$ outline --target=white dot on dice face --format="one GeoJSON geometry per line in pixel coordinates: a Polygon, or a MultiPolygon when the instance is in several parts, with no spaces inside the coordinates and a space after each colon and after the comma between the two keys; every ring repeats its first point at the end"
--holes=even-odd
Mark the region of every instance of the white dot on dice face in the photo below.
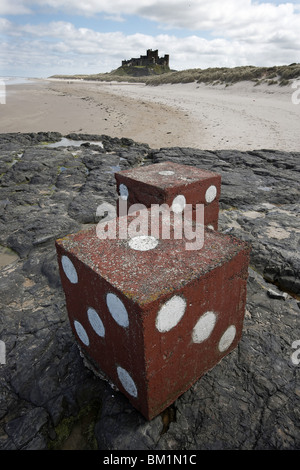
{"type": "Polygon", "coordinates": [[[179,296],[174,296],[165,303],[160,309],[157,315],[156,320],[156,327],[159,332],[167,332],[177,325],[183,316],[185,312],[186,306],[186,300],[179,296]]]}
{"type": "Polygon", "coordinates": [[[61,260],[63,269],[66,275],[70,282],[74,284],[78,282],[78,277],[77,272],[73,264],[70,259],[67,256],[63,255],[61,260]]]}
{"type": "Polygon", "coordinates": [[[128,199],[129,193],[127,186],[124,184],[120,184],[119,189],[121,199],[126,200],[128,199]]]}
{"type": "Polygon", "coordinates": [[[129,320],[127,311],[123,303],[115,294],[111,293],[107,294],[106,300],[107,306],[111,314],[114,319],[120,326],[125,327],[123,328],[128,327],[129,323],[129,320]]]}
{"type": "Polygon", "coordinates": [[[137,388],[132,378],[126,370],[119,366],[117,368],[117,372],[119,379],[122,384],[124,388],[131,396],[136,397],[137,397],[137,388]]]}
{"type": "Polygon", "coordinates": [[[83,326],[82,326],[80,322],[76,321],[74,321],[74,326],[76,331],[79,338],[82,342],[84,344],[87,346],[89,346],[89,339],[87,334],[83,326]]]}
{"type": "Polygon", "coordinates": [[[211,334],[214,328],[216,321],[217,317],[215,313],[210,311],[202,315],[196,324],[193,330],[192,337],[194,343],[200,343],[207,339],[211,334]]]}
{"type": "Polygon", "coordinates": [[[92,308],[88,308],[87,313],[89,321],[91,325],[94,330],[100,337],[104,337],[105,335],[105,329],[102,321],[97,312],[92,308]]]}
{"type": "Polygon", "coordinates": [[[209,203],[213,202],[216,197],[217,193],[217,189],[216,186],[212,185],[207,189],[205,196],[205,199],[207,203],[209,203]]]}
{"type": "Polygon", "coordinates": [[[185,196],[181,195],[179,195],[175,197],[172,203],[172,211],[176,213],[182,213],[186,205],[186,200],[185,196]]]}
{"type": "Polygon", "coordinates": [[[156,248],[158,241],[158,239],[154,238],[156,237],[143,235],[144,236],[137,236],[130,239],[128,243],[131,249],[133,249],[137,251],[148,251],[156,248]]]}
{"type": "Polygon", "coordinates": [[[226,351],[229,348],[233,341],[235,337],[236,333],[236,327],[233,325],[231,325],[225,332],[222,336],[219,343],[219,351],[222,352],[226,351]]]}
{"type": "Polygon", "coordinates": [[[166,176],[171,176],[175,174],[175,172],[170,170],[164,170],[166,171],[161,171],[160,170],[159,175],[166,176]]]}

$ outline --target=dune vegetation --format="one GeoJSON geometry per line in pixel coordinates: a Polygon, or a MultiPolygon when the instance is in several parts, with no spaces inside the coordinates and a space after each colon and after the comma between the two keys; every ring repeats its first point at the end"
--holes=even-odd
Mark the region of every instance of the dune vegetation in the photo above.
{"type": "Polygon", "coordinates": [[[228,86],[243,81],[251,81],[255,86],[265,83],[269,85],[275,85],[285,86],[290,84],[292,80],[300,79],[300,63],[287,65],[268,67],[244,66],[231,68],[221,67],[202,69],[190,69],[179,71],[168,71],[153,75],[148,75],[133,76],[129,74],[121,67],[109,73],[86,75],[81,74],[77,75],[55,75],[50,78],[106,81],[125,82],[139,82],[154,86],[156,85],[182,83],[202,83],[215,85],[219,85],[223,84],[228,86]]]}

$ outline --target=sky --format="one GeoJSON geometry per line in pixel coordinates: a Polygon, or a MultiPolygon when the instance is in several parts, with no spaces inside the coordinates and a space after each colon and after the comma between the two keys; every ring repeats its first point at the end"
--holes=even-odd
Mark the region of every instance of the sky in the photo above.
{"type": "Polygon", "coordinates": [[[259,0],[87,0],[0,0],[0,76],[39,77],[48,77],[55,74],[90,74],[110,72],[121,65],[122,60],[145,55],[147,49],[159,50],[159,56],[170,55],[170,68],[176,70],[215,67],[231,67],[247,65],[263,66],[284,65],[300,61],[300,1],[259,0]]]}

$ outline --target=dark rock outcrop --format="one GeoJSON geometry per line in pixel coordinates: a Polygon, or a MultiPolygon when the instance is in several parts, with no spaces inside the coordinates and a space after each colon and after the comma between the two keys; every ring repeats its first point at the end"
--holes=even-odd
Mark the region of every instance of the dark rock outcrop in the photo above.
{"type": "Polygon", "coordinates": [[[300,154],[265,150],[247,152],[227,151],[207,151],[177,148],[155,150],[127,139],[113,139],[107,136],[68,135],[74,141],[87,141],[87,145],[52,148],[44,143],[58,142],[63,137],[57,133],[0,135],[0,245],[14,250],[19,258],[0,270],[0,339],[6,346],[6,364],[0,364],[0,449],[49,449],[70,448],[115,450],[292,449],[300,449],[300,394],[299,365],[292,357],[295,341],[300,340],[299,280],[300,276],[299,245],[299,170],[300,154]],[[163,160],[170,160],[216,171],[222,174],[222,192],[219,230],[226,231],[251,242],[253,248],[249,272],[247,306],[243,337],[238,347],[175,402],[164,414],[148,422],[132,407],[124,396],[97,377],[85,365],[68,323],[64,296],[60,282],[54,244],[55,239],[90,224],[97,223],[96,209],[103,201],[115,204],[116,196],[114,172],[141,164],[150,165],[163,160]],[[82,440],[75,439],[80,432],[82,440]],[[96,145],[101,140],[103,147],[96,145]]]}

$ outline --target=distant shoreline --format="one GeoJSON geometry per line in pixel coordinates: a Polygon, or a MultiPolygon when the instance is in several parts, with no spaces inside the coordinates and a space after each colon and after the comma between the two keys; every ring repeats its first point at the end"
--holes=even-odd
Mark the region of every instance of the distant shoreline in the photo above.
{"type": "Polygon", "coordinates": [[[6,76],[8,77],[3,76],[5,77],[0,77],[1,80],[3,80],[6,86],[20,85],[27,84],[32,84],[39,80],[43,80],[38,78],[24,77],[14,77],[6,76]]]}

